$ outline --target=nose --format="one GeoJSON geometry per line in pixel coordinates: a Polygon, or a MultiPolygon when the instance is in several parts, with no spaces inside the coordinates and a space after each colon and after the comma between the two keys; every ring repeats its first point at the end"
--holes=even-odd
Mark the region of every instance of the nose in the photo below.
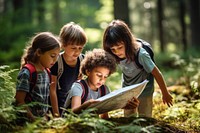
{"type": "Polygon", "coordinates": [[[106,80],[106,78],[102,77],[100,79],[101,84],[104,84],[106,80]]]}

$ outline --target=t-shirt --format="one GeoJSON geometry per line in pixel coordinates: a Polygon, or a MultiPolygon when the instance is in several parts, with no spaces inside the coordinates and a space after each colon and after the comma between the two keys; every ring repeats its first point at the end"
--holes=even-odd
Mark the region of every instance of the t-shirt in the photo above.
{"type": "MultiPolygon", "coordinates": [[[[81,97],[83,92],[83,89],[80,83],[74,82],[74,84],[72,86],[71,91],[70,89],[69,94],[66,100],[65,105],[64,107],[66,108],[70,108],[69,106],[71,102],[71,99],[73,96],[77,96],[81,97]]],[[[90,88],[89,87],[87,83],[87,80],[85,80],[86,83],[88,87],[88,96],[86,100],[86,101],[92,99],[97,99],[101,97],[101,93],[99,88],[98,91],[95,91],[90,88]]],[[[105,85],[106,91],[105,95],[106,94],[110,93],[110,92],[109,88],[105,85]]]]}
{"type": "MultiPolygon", "coordinates": [[[[63,63],[63,72],[59,80],[59,83],[61,88],[62,89],[58,90],[58,85],[57,88],[57,93],[58,103],[60,114],[62,111],[63,110],[59,108],[62,107],[63,107],[67,97],[68,93],[69,89],[70,90],[73,83],[74,82],[77,80],[79,73],[80,64],[80,60],[79,57],[76,65],[77,66],[72,67],[67,64],[66,63],[64,60],[63,55],[61,55],[63,63]]],[[[50,70],[51,70],[51,74],[55,76],[59,75],[58,74],[58,62],[57,62],[53,65],[55,66],[52,66],[50,70]]]]}
{"type": "MultiPolygon", "coordinates": [[[[31,106],[29,107],[31,112],[36,116],[43,116],[47,113],[48,107],[48,99],[49,95],[50,81],[48,73],[46,70],[39,72],[37,72],[37,80],[35,85],[30,93],[30,86],[29,82],[30,76],[29,70],[23,68],[19,73],[17,77],[17,81],[16,88],[17,91],[24,91],[30,94],[33,103],[34,102],[38,102],[38,104],[33,106],[31,106]]],[[[24,101],[27,103],[28,103],[28,101],[24,101]]]]}
{"type": "Polygon", "coordinates": [[[150,80],[149,81],[149,82],[140,96],[145,96],[152,95],[154,91],[154,79],[152,74],[151,73],[155,65],[151,58],[149,54],[145,49],[141,47],[139,51],[139,56],[138,60],[141,65],[143,66],[143,69],[139,68],[135,62],[134,61],[130,62],[127,62],[127,59],[120,61],[119,66],[121,69],[123,74],[122,85],[123,87],[135,84],[140,83],[146,79],[150,80]]]}

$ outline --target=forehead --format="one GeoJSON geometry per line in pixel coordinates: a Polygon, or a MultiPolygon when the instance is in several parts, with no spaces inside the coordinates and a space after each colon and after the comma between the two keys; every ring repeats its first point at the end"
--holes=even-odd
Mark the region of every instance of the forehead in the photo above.
{"type": "Polygon", "coordinates": [[[95,67],[92,71],[92,72],[99,73],[103,75],[109,75],[110,71],[107,67],[99,66],[100,67],[95,67]]]}
{"type": "Polygon", "coordinates": [[[118,43],[117,44],[112,46],[111,49],[113,49],[124,46],[124,43],[122,42],[118,43]]]}
{"type": "Polygon", "coordinates": [[[78,47],[83,47],[83,45],[71,44],[66,46],[67,47],[75,47],[80,48],[78,47]]]}
{"type": "Polygon", "coordinates": [[[53,54],[59,54],[60,50],[60,48],[57,48],[50,50],[44,53],[53,54]]]}

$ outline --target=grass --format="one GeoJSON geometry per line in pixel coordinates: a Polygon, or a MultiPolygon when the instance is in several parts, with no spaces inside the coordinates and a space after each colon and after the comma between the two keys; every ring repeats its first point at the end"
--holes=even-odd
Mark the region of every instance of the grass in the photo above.
{"type": "MultiPolygon", "coordinates": [[[[165,61],[157,63],[160,65],[163,64],[172,64],[173,70],[168,68],[162,68],[161,70],[164,76],[169,87],[168,88],[173,96],[174,100],[174,105],[170,108],[163,104],[160,92],[156,83],[155,84],[156,88],[154,93],[154,97],[153,118],[146,118],[141,116],[137,117],[133,116],[134,117],[127,118],[123,117],[123,110],[117,110],[109,112],[111,118],[107,120],[100,119],[97,115],[89,115],[91,110],[85,110],[82,114],[78,115],[71,113],[67,114],[65,118],[56,118],[50,117],[50,121],[46,121],[43,119],[39,119],[34,123],[27,123],[23,126],[20,126],[14,123],[16,117],[15,115],[15,111],[11,104],[13,100],[14,96],[15,86],[15,81],[12,76],[16,77],[16,70],[10,70],[6,67],[0,66],[0,97],[1,95],[0,102],[0,131],[9,132],[23,133],[28,132],[43,132],[58,133],[73,132],[77,133],[82,132],[92,132],[96,133],[101,132],[109,132],[113,133],[118,132],[118,133],[125,132],[164,132],[168,133],[181,132],[197,133],[200,132],[200,109],[199,86],[193,89],[190,85],[192,81],[193,82],[198,83],[199,79],[198,65],[198,60],[189,60],[194,62],[183,64],[181,68],[173,65],[172,61],[176,61],[171,59],[166,59],[160,56],[165,61]],[[185,81],[189,77],[188,83],[185,81]],[[198,70],[195,72],[190,70],[198,70]],[[193,64],[192,66],[188,64],[193,64]]],[[[108,79],[106,84],[110,87],[111,91],[121,87],[121,72],[119,71],[111,75],[108,79]]],[[[181,61],[180,57],[178,60],[181,61]]]]}

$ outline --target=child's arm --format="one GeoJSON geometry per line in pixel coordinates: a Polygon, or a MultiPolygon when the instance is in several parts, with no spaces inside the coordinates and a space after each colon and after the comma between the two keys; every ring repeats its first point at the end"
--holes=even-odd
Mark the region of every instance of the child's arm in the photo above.
{"type": "Polygon", "coordinates": [[[98,102],[100,101],[96,101],[93,99],[91,99],[87,101],[82,104],[81,103],[81,97],[79,96],[73,96],[71,102],[71,108],[73,112],[78,114],[82,112],[81,111],[85,109],[89,106],[94,103],[98,102]]]}
{"type": "Polygon", "coordinates": [[[57,77],[52,75],[51,78],[52,76],[52,82],[50,88],[50,98],[53,114],[53,116],[58,117],[60,116],[58,105],[58,102],[56,89],[57,81],[57,77]]]}
{"type": "MultiPolygon", "coordinates": [[[[15,98],[16,100],[17,106],[20,106],[25,104],[25,99],[27,92],[23,91],[17,91],[16,94],[15,98]]],[[[35,117],[29,109],[28,107],[24,108],[27,110],[27,116],[30,120],[31,121],[33,122],[35,119],[35,117]]]]}
{"type": "Polygon", "coordinates": [[[163,103],[165,104],[166,103],[169,107],[173,105],[172,100],[173,99],[171,95],[170,94],[167,89],[166,84],[162,75],[162,74],[156,66],[155,66],[153,70],[152,71],[152,75],[155,77],[156,81],[158,84],[161,90],[162,94],[163,103]]]}

